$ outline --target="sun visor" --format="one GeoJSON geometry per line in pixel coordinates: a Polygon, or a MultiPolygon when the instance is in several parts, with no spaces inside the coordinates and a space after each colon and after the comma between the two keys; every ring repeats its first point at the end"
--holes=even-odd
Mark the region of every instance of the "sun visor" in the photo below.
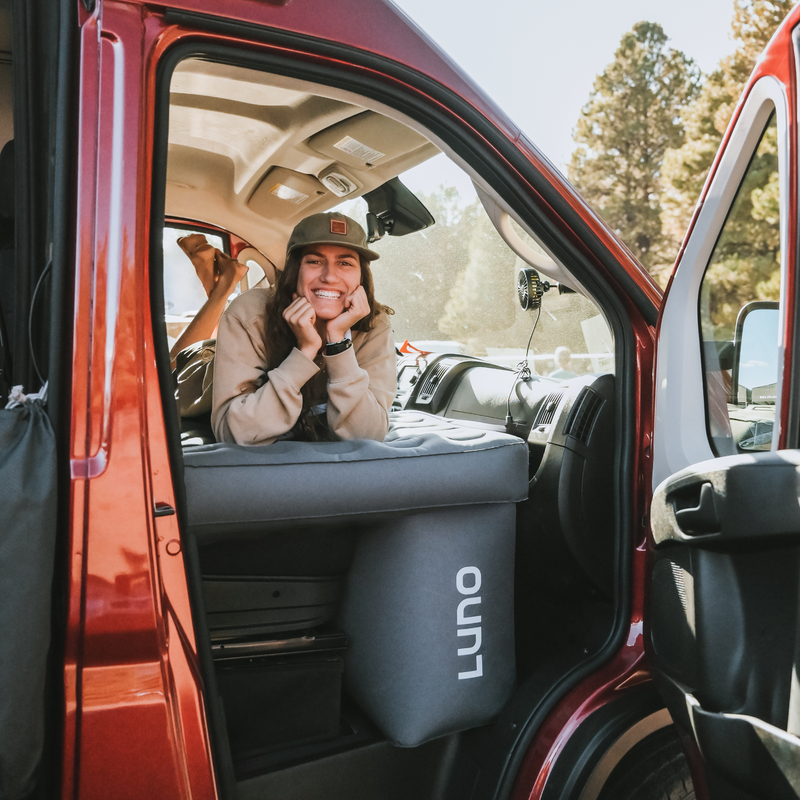
{"type": "Polygon", "coordinates": [[[248,202],[250,209],[264,217],[282,219],[293,217],[302,209],[309,207],[322,195],[327,194],[325,187],[314,177],[277,166],[269,171],[254,192],[248,202]]]}
{"type": "Polygon", "coordinates": [[[399,123],[373,112],[366,112],[336,124],[310,138],[308,144],[311,149],[351,168],[363,170],[386,163],[429,143],[426,138],[399,123]]]}

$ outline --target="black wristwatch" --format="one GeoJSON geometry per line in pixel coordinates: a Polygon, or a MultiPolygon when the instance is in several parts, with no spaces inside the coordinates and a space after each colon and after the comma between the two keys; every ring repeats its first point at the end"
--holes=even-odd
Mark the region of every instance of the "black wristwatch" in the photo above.
{"type": "Polygon", "coordinates": [[[352,339],[346,338],[339,342],[326,344],[325,352],[325,356],[333,356],[341,353],[352,347],[352,339]]]}

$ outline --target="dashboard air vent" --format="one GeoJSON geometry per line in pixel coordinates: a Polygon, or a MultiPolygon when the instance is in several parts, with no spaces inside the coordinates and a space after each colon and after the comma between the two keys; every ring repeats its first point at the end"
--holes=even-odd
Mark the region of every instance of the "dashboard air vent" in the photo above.
{"type": "Polygon", "coordinates": [[[564,395],[564,390],[553,392],[548,395],[537,413],[536,419],[533,424],[533,428],[550,425],[554,419],[556,411],[564,395]]]}
{"type": "Polygon", "coordinates": [[[423,404],[427,404],[431,403],[437,387],[448,370],[450,365],[447,363],[438,363],[431,369],[430,374],[426,377],[424,382],[420,387],[416,400],[417,403],[423,404]]]}
{"type": "Polygon", "coordinates": [[[589,387],[585,387],[581,392],[576,401],[564,426],[564,436],[571,435],[586,445],[600,410],[605,402],[603,398],[589,387]]]}

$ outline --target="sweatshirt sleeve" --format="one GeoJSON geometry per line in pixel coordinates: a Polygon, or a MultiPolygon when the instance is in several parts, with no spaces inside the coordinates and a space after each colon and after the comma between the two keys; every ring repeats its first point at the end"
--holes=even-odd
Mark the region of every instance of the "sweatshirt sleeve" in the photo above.
{"type": "Polygon", "coordinates": [[[334,433],[343,439],[365,438],[382,441],[387,434],[389,422],[388,414],[396,393],[396,352],[389,318],[383,313],[375,322],[373,329],[354,339],[354,346],[340,354],[325,358],[328,375],[328,422],[334,433]]]}
{"type": "Polygon", "coordinates": [[[259,304],[254,307],[253,298],[246,296],[259,290],[251,290],[233,301],[220,320],[214,370],[212,425],[217,441],[249,445],[266,445],[290,431],[299,418],[302,407],[301,387],[320,370],[315,364],[295,348],[277,368],[265,373],[267,360],[263,337],[263,316],[258,313],[259,304]]]}

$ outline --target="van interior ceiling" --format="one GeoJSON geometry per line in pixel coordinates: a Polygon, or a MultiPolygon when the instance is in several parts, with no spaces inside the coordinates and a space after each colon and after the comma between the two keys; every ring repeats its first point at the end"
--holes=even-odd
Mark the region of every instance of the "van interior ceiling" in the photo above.
{"type": "Polygon", "coordinates": [[[166,190],[166,215],[211,222],[236,232],[266,254],[274,263],[283,264],[283,249],[290,230],[301,218],[337,206],[344,198],[365,195],[403,172],[429,159],[439,151],[421,135],[387,117],[340,98],[344,92],[323,96],[302,82],[272,75],[268,82],[262,72],[199,59],[186,59],[175,68],[170,89],[169,151],[166,190]],[[380,141],[383,151],[358,146],[361,141],[380,141]]]}

